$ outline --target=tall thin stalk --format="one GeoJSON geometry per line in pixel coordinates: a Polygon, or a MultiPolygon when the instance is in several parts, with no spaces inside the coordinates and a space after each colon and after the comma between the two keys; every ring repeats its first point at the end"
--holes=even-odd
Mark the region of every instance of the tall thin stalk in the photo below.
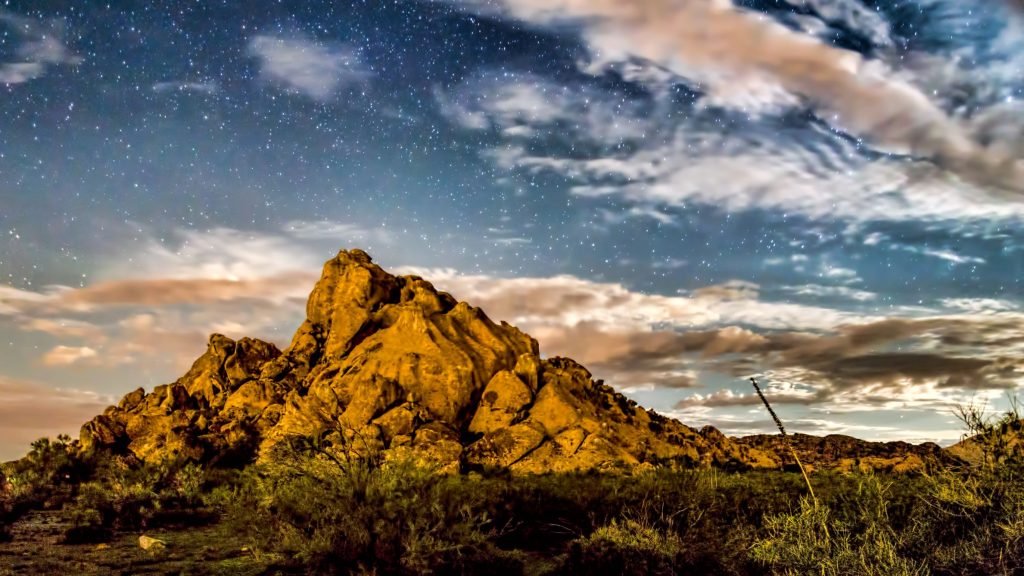
{"type": "Polygon", "coordinates": [[[784,443],[788,448],[797,463],[805,481],[815,506],[819,504],[805,468],[802,463],[785,430],[784,425],[771,406],[768,400],[762,391],[755,378],[751,377],[750,379],[757,394],[765,406],[775,423],[780,432],[784,443]]]}

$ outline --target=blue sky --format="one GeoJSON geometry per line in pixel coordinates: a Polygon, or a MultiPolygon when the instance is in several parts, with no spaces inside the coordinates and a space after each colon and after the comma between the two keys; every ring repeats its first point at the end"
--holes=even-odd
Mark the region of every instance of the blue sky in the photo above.
{"type": "Polygon", "coordinates": [[[440,287],[535,335],[545,355],[570,355],[640,402],[696,426],[712,423],[733,435],[772,430],[746,380],[756,374],[794,431],[951,442],[962,433],[951,412],[958,403],[977,402],[999,409],[1024,383],[1024,14],[1014,2],[963,3],[946,0],[640,0],[553,0],[235,3],[2,1],[0,8],[0,457],[14,457],[36,436],[69,431],[128,390],[174,381],[203,350],[209,332],[288,342],[322,262],[341,248],[362,247],[389,270],[420,273],[440,287]]]}

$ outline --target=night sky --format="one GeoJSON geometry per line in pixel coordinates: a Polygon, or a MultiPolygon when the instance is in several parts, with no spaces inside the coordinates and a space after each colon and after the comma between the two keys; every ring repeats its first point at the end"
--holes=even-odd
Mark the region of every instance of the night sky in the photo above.
{"type": "Polygon", "coordinates": [[[387,270],[416,274],[538,337],[544,356],[569,355],[636,400],[694,426],[712,424],[733,435],[773,430],[746,378],[757,375],[792,431],[949,443],[962,435],[952,408],[970,402],[1001,410],[1024,384],[1024,7],[1009,0],[505,0],[286,2],[0,0],[0,458],[16,457],[34,437],[71,431],[129,390],[174,381],[203,350],[210,332],[266,338],[284,347],[303,317],[304,303],[323,262],[342,248],[364,247],[387,270]]]}

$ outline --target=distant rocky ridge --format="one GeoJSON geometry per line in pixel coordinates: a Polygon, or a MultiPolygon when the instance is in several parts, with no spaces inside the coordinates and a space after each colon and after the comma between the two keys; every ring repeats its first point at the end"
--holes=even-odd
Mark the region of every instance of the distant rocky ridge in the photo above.
{"type": "MultiPolygon", "coordinates": [[[[937,444],[929,442],[916,445],[901,441],[889,442],[872,442],[837,434],[820,437],[797,433],[789,435],[788,440],[804,465],[811,470],[818,469],[833,469],[843,472],[866,471],[904,473],[916,473],[925,472],[936,464],[955,464],[956,458],[946,452],[937,444]]],[[[735,443],[779,456],[784,467],[796,467],[795,461],[780,435],[754,435],[734,439],[735,443]]]]}
{"type": "MultiPolygon", "coordinates": [[[[519,473],[624,469],[670,463],[741,468],[782,468],[790,458],[775,436],[731,439],[712,427],[696,430],[642,408],[598,380],[570,358],[541,358],[537,341],[509,324],[492,322],[480,309],[456,300],[417,276],[396,277],[384,271],[363,251],[351,249],[328,261],[307,303],[307,317],[285,350],[249,337],[236,341],[215,333],[206,351],[182,378],[147,393],[139,388],[83,426],[80,441],[85,450],[106,449],[153,462],[168,458],[185,458],[207,463],[273,458],[274,446],[293,435],[307,436],[337,429],[387,457],[418,459],[449,471],[500,468],[519,473]]],[[[821,439],[797,435],[800,456],[817,468],[860,466],[905,471],[919,470],[942,456],[934,445],[878,444],[832,436],[821,439]]]]}

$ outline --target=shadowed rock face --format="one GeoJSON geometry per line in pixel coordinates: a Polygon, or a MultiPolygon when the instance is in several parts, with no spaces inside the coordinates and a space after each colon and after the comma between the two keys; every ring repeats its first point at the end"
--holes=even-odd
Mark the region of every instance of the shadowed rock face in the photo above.
{"type": "Polygon", "coordinates": [[[207,350],[181,379],[150,392],[138,389],[82,427],[81,442],[85,449],[101,448],[130,453],[144,461],[183,457],[207,463],[272,458],[274,446],[289,436],[318,434],[327,429],[340,429],[388,456],[418,459],[451,470],[498,467],[524,473],[633,467],[677,460],[690,464],[747,467],[779,467],[784,461],[773,444],[732,441],[711,427],[698,431],[643,409],[591,376],[585,368],[566,358],[540,359],[537,341],[509,324],[492,322],[482,311],[434,289],[430,283],[416,276],[396,277],[385,272],[362,251],[352,249],[328,261],[307,303],[307,317],[284,352],[260,340],[212,335],[207,350]]]}

